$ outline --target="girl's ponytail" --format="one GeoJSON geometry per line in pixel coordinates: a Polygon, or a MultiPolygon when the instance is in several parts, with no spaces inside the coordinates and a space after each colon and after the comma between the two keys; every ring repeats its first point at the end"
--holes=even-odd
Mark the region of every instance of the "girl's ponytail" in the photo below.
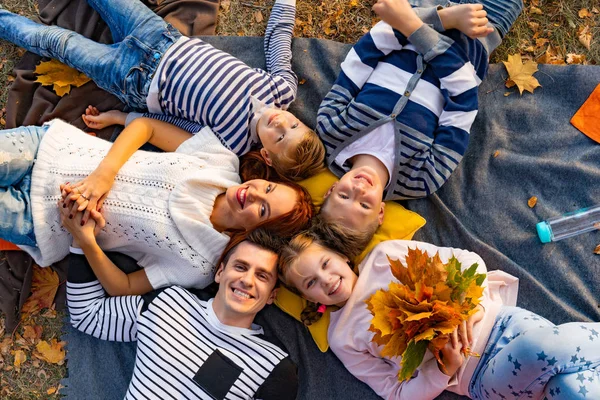
{"type": "Polygon", "coordinates": [[[320,304],[307,301],[307,305],[301,313],[300,317],[303,324],[307,327],[315,323],[320,320],[324,313],[325,309],[325,305],[320,305],[320,304]]]}

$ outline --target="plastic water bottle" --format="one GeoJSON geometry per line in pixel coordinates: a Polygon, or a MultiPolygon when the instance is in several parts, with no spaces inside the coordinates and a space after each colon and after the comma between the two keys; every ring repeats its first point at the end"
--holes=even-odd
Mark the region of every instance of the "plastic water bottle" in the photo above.
{"type": "Polygon", "coordinates": [[[595,230],[600,229],[600,205],[585,208],[540,222],[536,226],[538,236],[542,243],[548,243],[552,241],[556,241],[595,230]]]}

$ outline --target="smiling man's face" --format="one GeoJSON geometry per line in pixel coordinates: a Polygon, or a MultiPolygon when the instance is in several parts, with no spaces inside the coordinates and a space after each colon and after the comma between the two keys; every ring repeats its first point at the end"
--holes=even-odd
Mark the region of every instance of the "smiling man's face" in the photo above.
{"type": "Polygon", "coordinates": [[[219,283],[219,288],[213,303],[214,310],[221,323],[228,325],[249,328],[256,315],[265,305],[273,303],[276,293],[275,287],[277,280],[277,255],[273,252],[260,247],[248,241],[244,241],[235,248],[227,261],[226,265],[221,264],[215,276],[215,282],[219,283]]]}

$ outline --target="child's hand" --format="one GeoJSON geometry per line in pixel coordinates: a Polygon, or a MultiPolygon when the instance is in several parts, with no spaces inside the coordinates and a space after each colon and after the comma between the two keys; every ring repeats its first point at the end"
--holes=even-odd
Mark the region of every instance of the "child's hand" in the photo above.
{"type": "Polygon", "coordinates": [[[464,360],[461,350],[462,346],[458,338],[458,331],[454,329],[454,332],[449,335],[449,340],[441,351],[441,357],[445,367],[445,371],[439,363],[438,366],[441,372],[449,376],[453,376],[458,370],[462,364],[464,360]]]}
{"type": "Polygon", "coordinates": [[[123,112],[116,110],[112,110],[104,112],[99,112],[97,108],[90,105],[87,108],[85,114],[81,115],[84,122],[89,128],[96,129],[101,129],[105,127],[117,124],[120,125],[124,125],[126,120],[127,114],[123,112]]]}
{"type": "Polygon", "coordinates": [[[461,325],[458,327],[458,331],[462,345],[465,350],[470,348],[473,342],[473,326],[478,322],[482,320],[484,316],[484,308],[479,303],[477,306],[477,312],[471,315],[467,321],[463,321],[461,325]]]}
{"type": "Polygon", "coordinates": [[[461,4],[459,5],[451,6],[438,11],[440,18],[445,29],[456,29],[473,39],[480,37],[484,37],[493,32],[493,28],[487,26],[488,21],[486,12],[481,4],[461,4]]]}
{"type": "Polygon", "coordinates": [[[424,24],[416,14],[410,5],[407,0],[377,0],[372,9],[383,21],[387,23],[407,37],[408,37],[424,24]]]}

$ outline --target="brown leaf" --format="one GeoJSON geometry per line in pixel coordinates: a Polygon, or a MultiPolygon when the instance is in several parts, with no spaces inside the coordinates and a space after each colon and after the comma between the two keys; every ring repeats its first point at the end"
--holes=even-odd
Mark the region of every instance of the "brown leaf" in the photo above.
{"type": "Polygon", "coordinates": [[[536,31],[538,31],[540,24],[536,22],[529,22],[527,23],[530,29],[535,32],[536,31]]]}
{"type": "Polygon", "coordinates": [[[594,252],[594,254],[600,255],[600,244],[598,244],[595,248],[593,252],[594,252]]]}
{"type": "Polygon", "coordinates": [[[600,13],[600,11],[597,9],[599,8],[593,7],[591,11],[596,14],[600,13]]]}
{"type": "Polygon", "coordinates": [[[536,62],[530,60],[523,63],[520,53],[513,55],[509,55],[508,60],[503,62],[508,72],[509,78],[506,83],[507,88],[517,85],[521,96],[524,90],[533,93],[534,89],[541,86],[538,81],[533,75],[538,70],[536,62]]]}
{"type": "Polygon", "coordinates": [[[42,326],[37,325],[31,326],[33,325],[28,325],[24,327],[24,331],[23,336],[24,338],[29,340],[29,341],[34,344],[38,341],[37,340],[41,339],[43,329],[42,326]]]}
{"type": "Polygon", "coordinates": [[[533,14],[543,15],[543,13],[541,9],[532,5],[530,8],[530,13],[533,14]]]}
{"type": "Polygon", "coordinates": [[[505,92],[504,95],[504,97],[507,97],[511,95],[513,93],[511,92],[505,92]]]}
{"type": "Polygon", "coordinates": [[[23,318],[28,314],[34,314],[45,308],[51,308],[59,285],[59,278],[55,271],[50,267],[42,268],[36,265],[34,265],[31,288],[32,292],[31,296],[28,298],[22,308],[23,318]]]}
{"type": "Polygon", "coordinates": [[[538,38],[537,40],[536,38],[536,42],[535,46],[537,50],[538,49],[546,45],[549,41],[547,38],[538,38]]]}
{"type": "Polygon", "coordinates": [[[220,7],[223,11],[224,13],[228,13],[230,9],[231,1],[229,0],[221,0],[220,3],[220,7]]]}
{"type": "Polygon", "coordinates": [[[584,64],[586,59],[585,55],[570,53],[567,54],[567,58],[566,60],[567,64],[584,64]]]}
{"type": "Polygon", "coordinates": [[[527,203],[530,208],[532,208],[536,206],[538,200],[537,197],[533,196],[528,200],[528,202],[527,203]]]}
{"type": "Polygon", "coordinates": [[[499,156],[500,155],[500,151],[498,150],[497,150],[493,153],[493,157],[495,158],[499,156]]]}
{"type": "Polygon", "coordinates": [[[590,28],[587,24],[586,26],[579,29],[578,36],[579,41],[586,49],[590,50],[592,38],[592,34],[591,33],[590,28]]]}
{"type": "Polygon", "coordinates": [[[259,10],[258,10],[254,12],[254,18],[257,23],[261,23],[264,19],[264,18],[261,11],[259,10]]]}
{"type": "Polygon", "coordinates": [[[27,360],[27,357],[25,353],[21,350],[17,350],[13,352],[14,356],[14,362],[13,364],[15,368],[15,370],[19,372],[20,370],[21,365],[27,360]]]}
{"type": "Polygon", "coordinates": [[[36,356],[50,363],[61,365],[64,363],[65,353],[63,347],[66,343],[64,341],[58,342],[56,338],[53,338],[50,343],[44,340],[40,341],[36,347],[37,352],[36,356]]]}
{"type": "Polygon", "coordinates": [[[11,337],[7,337],[3,339],[3,340],[0,344],[0,353],[5,355],[8,354],[8,353],[11,348],[13,344],[13,341],[11,337]]]}
{"type": "Polygon", "coordinates": [[[49,395],[51,395],[57,392],[57,388],[55,387],[50,387],[47,391],[46,393],[49,395]]]}
{"type": "Polygon", "coordinates": [[[579,18],[583,18],[582,19],[587,17],[591,17],[592,15],[588,10],[587,8],[583,8],[578,12],[579,18]]]}
{"type": "Polygon", "coordinates": [[[298,83],[300,85],[302,85],[306,83],[306,79],[302,78],[304,79],[300,79],[298,83]]]}
{"type": "Polygon", "coordinates": [[[564,59],[565,59],[564,55],[560,53],[556,47],[549,45],[545,53],[537,59],[537,62],[541,64],[547,64],[564,65],[565,63],[564,59]]]}

